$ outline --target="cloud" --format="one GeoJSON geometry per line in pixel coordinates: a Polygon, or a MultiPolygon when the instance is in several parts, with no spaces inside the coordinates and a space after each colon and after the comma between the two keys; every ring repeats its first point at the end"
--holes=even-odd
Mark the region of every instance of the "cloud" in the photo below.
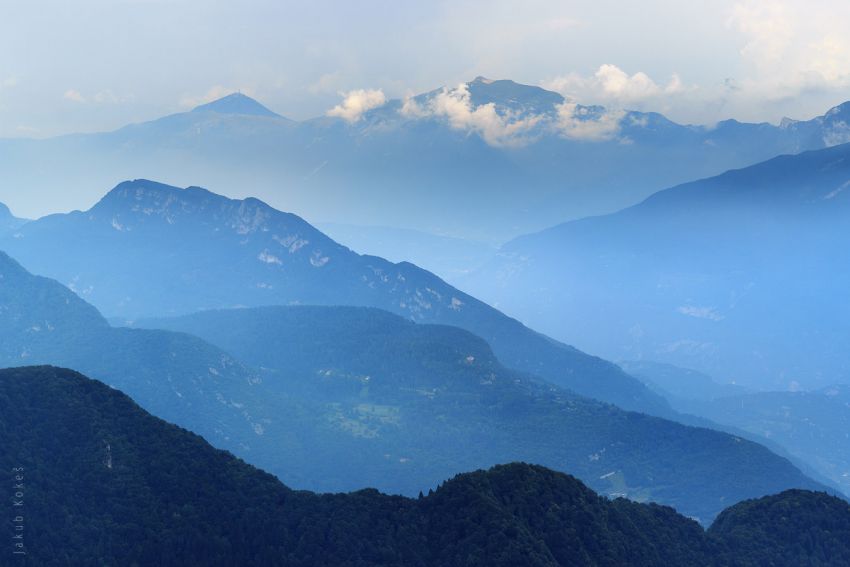
{"type": "Polygon", "coordinates": [[[567,101],[554,107],[551,112],[533,113],[523,113],[497,108],[494,103],[473,106],[468,85],[463,83],[452,89],[444,88],[428,100],[406,97],[399,112],[404,116],[413,119],[432,117],[445,118],[452,129],[478,133],[487,144],[498,147],[517,147],[529,144],[545,132],[553,132],[567,139],[595,142],[605,141],[617,138],[620,130],[620,124],[626,113],[619,109],[609,110],[599,107],[590,108],[578,105],[575,101],[567,101]]]}
{"type": "Polygon", "coordinates": [[[626,113],[621,110],[597,110],[581,106],[574,102],[566,101],[562,104],[557,106],[557,120],[556,124],[557,130],[563,137],[576,140],[595,141],[605,141],[613,139],[619,134],[621,121],[626,113]]]}
{"type": "Polygon", "coordinates": [[[807,3],[784,1],[747,0],[734,4],[726,24],[744,40],[739,51],[746,76],[738,81],[741,92],[750,98],[772,101],[794,98],[806,93],[840,90],[850,87],[850,43],[846,35],[846,22],[850,13],[846,7],[829,4],[817,0],[807,3]]]}
{"type": "Polygon", "coordinates": [[[330,73],[326,73],[319,77],[317,81],[308,86],[308,92],[315,94],[333,93],[339,90],[341,81],[344,79],[339,71],[330,73]]]}
{"type": "Polygon", "coordinates": [[[543,81],[541,87],[558,92],[571,99],[594,104],[602,103],[620,106],[641,106],[645,103],[664,97],[681,93],[687,90],[678,75],[674,74],[666,84],[660,84],[643,72],[637,72],[631,75],[614,64],[602,64],[592,76],[584,76],[574,73],[543,81]]]}
{"type": "Polygon", "coordinates": [[[444,117],[453,129],[477,133],[489,144],[495,146],[521,146],[531,141],[534,137],[535,128],[545,120],[545,115],[528,115],[520,116],[509,112],[499,113],[493,103],[489,103],[473,107],[467,84],[463,83],[452,89],[444,88],[424,104],[417,103],[413,98],[406,99],[400,111],[403,115],[414,118],[435,117],[444,117]]]}
{"type": "Polygon", "coordinates": [[[400,114],[406,117],[415,119],[424,118],[431,115],[431,111],[425,106],[419,104],[413,95],[407,95],[404,99],[401,109],[399,110],[400,114]]]}
{"type": "Polygon", "coordinates": [[[119,95],[108,89],[97,93],[91,98],[95,103],[102,104],[117,104],[135,101],[134,95],[119,95]]]}
{"type": "Polygon", "coordinates": [[[109,89],[100,91],[90,97],[85,96],[79,91],[75,89],[68,89],[63,95],[64,99],[75,103],[82,104],[92,103],[97,104],[115,104],[131,102],[135,99],[132,95],[118,95],[109,89]]]}
{"type": "Polygon", "coordinates": [[[86,98],[78,91],[74,89],[69,89],[63,94],[63,98],[69,101],[82,104],[86,102],[86,98]]]}
{"type": "Polygon", "coordinates": [[[388,101],[382,90],[378,89],[359,89],[350,91],[346,93],[340,93],[344,98],[342,103],[335,106],[326,113],[329,116],[341,118],[351,123],[358,121],[365,112],[384,105],[388,101]]]}
{"type": "Polygon", "coordinates": [[[0,89],[13,88],[19,85],[19,82],[16,76],[10,76],[0,81],[0,89]]]}

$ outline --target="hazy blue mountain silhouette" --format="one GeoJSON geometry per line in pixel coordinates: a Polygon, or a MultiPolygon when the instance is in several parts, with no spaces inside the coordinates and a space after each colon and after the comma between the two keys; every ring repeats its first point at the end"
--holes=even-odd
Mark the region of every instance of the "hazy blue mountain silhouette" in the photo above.
{"type": "Polygon", "coordinates": [[[844,346],[850,338],[846,322],[850,316],[847,221],[850,217],[850,144],[778,158],[657,193],[639,205],[611,215],[575,221],[517,239],[503,247],[498,257],[462,284],[546,333],[614,359],[650,359],[695,369],[746,386],[774,389],[815,388],[850,380],[850,359],[844,346]]]}
{"type": "Polygon", "coordinates": [[[532,86],[480,77],[465,84],[469,106],[457,117],[434,112],[433,101],[444,93],[438,89],[407,101],[395,100],[367,112],[352,123],[331,115],[298,122],[283,118],[247,96],[238,93],[188,111],[104,133],[66,136],[44,140],[0,140],[0,185],[42,195],[58,210],[69,210],[98,199],[98,187],[111,186],[119,180],[146,177],[161,179],[183,186],[194,184],[212,187],[235,197],[255,196],[317,222],[396,227],[500,243],[512,237],[583,216],[610,212],[637,202],[660,188],[744,166],[781,154],[821,148],[850,140],[846,103],[810,121],[785,120],[780,126],[723,121],[711,127],[676,124],[658,113],[618,111],[597,106],[579,106],[573,109],[575,124],[593,124],[606,116],[614,130],[601,139],[559,126],[562,95],[532,86]],[[515,135],[504,135],[508,123],[534,118],[515,135]],[[420,112],[404,111],[408,102],[417,103],[420,112]]]}
{"type": "Polygon", "coordinates": [[[0,245],[35,273],[44,274],[68,285],[108,316],[132,319],[142,316],[172,315],[223,307],[301,304],[372,306],[382,308],[418,322],[441,323],[461,327],[486,339],[505,366],[531,373],[583,395],[614,403],[622,407],[668,416],[669,409],[664,401],[615,365],[545,337],[408,262],[394,264],[375,256],[362,256],[337,243],[295,215],[278,211],[255,199],[231,200],[194,186],[184,190],[144,180],[121,183],[88,211],[49,216],[29,223],[0,241],[0,245]]]}
{"type": "Polygon", "coordinates": [[[111,327],[95,308],[56,281],[31,275],[12,259],[0,251],[0,302],[4,315],[0,320],[0,367],[45,364],[61,365],[78,369],[128,393],[146,409],[203,435],[218,446],[250,453],[264,420],[262,398],[255,393],[259,376],[223,351],[197,338],[180,333],[111,327]]]}
{"type": "Polygon", "coordinates": [[[850,495],[850,385],[835,385],[812,391],[753,391],[731,384],[721,384],[701,373],[668,365],[643,361],[626,363],[622,365],[630,374],[642,380],[655,391],[664,396],[677,411],[710,419],[713,423],[729,427],[757,442],[767,442],[773,450],[778,450],[792,457],[806,472],[824,479],[850,495]]]}
{"type": "Polygon", "coordinates": [[[277,118],[281,117],[250,97],[241,93],[235,93],[196,107],[191,111],[195,113],[210,113],[229,114],[247,116],[261,116],[277,118]]]}

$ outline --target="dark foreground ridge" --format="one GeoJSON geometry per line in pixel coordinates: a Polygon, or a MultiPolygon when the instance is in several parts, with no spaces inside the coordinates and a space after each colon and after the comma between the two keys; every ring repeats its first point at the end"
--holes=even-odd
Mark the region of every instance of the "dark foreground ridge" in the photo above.
{"type": "Polygon", "coordinates": [[[794,491],[743,503],[726,510],[708,532],[670,508],[601,498],[574,478],[536,466],[514,463],[455,477],[430,494],[417,499],[383,495],[371,489],[349,494],[323,495],[290,490],[273,477],[206,443],[202,438],[147,414],[124,394],[69,370],[45,366],[0,370],[0,459],[8,488],[18,482],[22,496],[7,500],[7,518],[21,517],[22,531],[8,524],[9,538],[0,564],[59,565],[163,565],[412,566],[703,565],[850,565],[850,505],[818,492],[794,491]],[[13,541],[21,542],[27,555],[13,556],[13,541]]]}

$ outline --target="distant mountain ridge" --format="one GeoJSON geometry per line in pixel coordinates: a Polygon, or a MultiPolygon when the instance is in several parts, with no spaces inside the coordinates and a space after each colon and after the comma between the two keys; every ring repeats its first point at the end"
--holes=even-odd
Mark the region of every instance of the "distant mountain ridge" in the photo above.
{"type": "Polygon", "coordinates": [[[33,271],[62,281],[109,316],[130,319],[147,316],[184,314],[203,309],[249,306],[301,304],[370,306],[381,308],[418,322],[431,322],[459,326],[486,339],[504,365],[539,376],[578,393],[632,409],[660,415],[670,413],[664,401],[613,364],[551,340],[407,262],[395,264],[374,256],[361,256],[338,244],[297,216],[275,210],[257,199],[231,200],[194,186],[184,190],[142,179],[118,185],[88,211],[49,216],[24,225],[13,237],[0,238],[0,245],[33,271]]]}
{"type": "Polygon", "coordinates": [[[548,334],[614,359],[650,359],[693,369],[752,388],[778,390],[820,388],[850,380],[850,361],[846,349],[850,280],[847,223],[850,218],[850,143],[791,156],[781,156],[759,164],[658,192],[641,204],[610,215],[569,222],[507,243],[495,259],[460,284],[548,334]]]}
{"type": "MultiPolygon", "coordinates": [[[[810,121],[785,121],[781,126],[724,121],[710,127],[677,124],[659,114],[575,104],[559,94],[533,86],[480,77],[469,82],[432,91],[351,114],[294,121],[283,118],[244,94],[236,93],[189,111],[103,133],[66,136],[45,140],[0,140],[0,185],[40,196],[58,210],[71,210],[100,197],[95,188],[111,186],[119,180],[146,177],[167,180],[173,184],[215,187],[233,197],[255,196],[317,222],[403,228],[499,244],[518,235],[543,229],[567,220],[614,211],[640,201],[659,188],[713,175],[780,155],[850,142],[846,103],[810,121]]],[[[19,210],[17,196],[0,194],[0,199],[19,210]]],[[[365,252],[383,255],[382,247],[365,252]]]]}
{"type": "MultiPolygon", "coordinates": [[[[794,491],[743,503],[726,510],[706,534],[692,521],[665,507],[600,498],[574,478],[536,466],[517,463],[457,476],[432,493],[415,500],[383,495],[373,490],[323,496],[290,489],[267,474],[207,445],[201,438],[147,414],[122,393],[71,371],[46,366],[0,371],[0,460],[4,481],[24,487],[24,530],[21,542],[25,564],[50,566],[65,563],[154,564],[163,566],[218,565],[317,567],[467,565],[471,567],[555,567],[571,565],[753,567],[764,564],[835,565],[850,559],[850,506],[824,494],[794,491]]],[[[22,512],[9,501],[6,505],[15,520],[22,512]]]]}
{"type": "Polygon", "coordinates": [[[214,113],[250,116],[262,116],[280,118],[282,117],[250,97],[239,92],[231,94],[213,101],[198,106],[192,109],[192,113],[205,113],[210,112],[214,113]]]}
{"type": "Polygon", "coordinates": [[[710,377],[697,372],[657,363],[630,362],[622,366],[632,375],[642,380],[671,403],[676,410],[686,414],[697,415],[750,434],[753,441],[768,440],[777,444],[804,465],[807,474],[816,474],[839,487],[846,494],[850,495],[850,397],[850,385],[839,384],[812,391],[754,391],[728,384],[718,384],[710,377]]]}

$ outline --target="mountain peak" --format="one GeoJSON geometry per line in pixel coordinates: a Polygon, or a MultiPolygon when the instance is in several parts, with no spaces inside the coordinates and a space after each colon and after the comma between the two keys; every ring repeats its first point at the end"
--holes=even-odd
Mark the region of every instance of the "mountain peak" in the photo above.
{"type": "Polygon", "coordinates": [[[521,84],[511,80],[505,79],[494,80],[479,76],[467,84],[473,104],[477,106],[492,103],[499,107],[511,109],[515,111],[540,113],[552,111],[555,106],[564,102],[564,98],[559,94],[537,86],[521,84]]]}
{"type": "Polygon", "coordinates": [[[18,228],[27,221],[23,219],[16,218],[8,207],[4,204],[0,202],[0,233],[18,228]]]}
{"type": "Polygon", "coordinates": [[[195,107],[191,112],[211,112],[221,114],[230,114],[273,117],[281,117],[254,99],[240,92],[236,92],[226,96],[205,104],[195,107]]]}
{"type": "Polygon", "coordinates": [[[199,187],[193,187],[181,188],[145,179],[137,179],[120,183],[106,194],[89,212],[99,214],[141,213],[146,216],[160,216],[169,212],[186,211],[193,210],[206,205],[228,201],[226,197],[221,196],[199,187]]]}
{"type": "Polygon", "coordinates": [[[825,113],[825,117],[829,118],[833,118],[839,116],[845,116],[850,114],[850,101],[846,101],[832,108],[825,113]]]}
{"type": "Polygon", "coordinates": [[[276,210],[261,200],[251,197],[243,199],[227,197],[197,186],[182,188],[144,179],[121,182],[87,212],[89,219],[104,223],[119,232],[130,232],[148,226],[160,231],[164,224],[172,226],[188,222],[215,228],[227,228],[242,236],[267,229],[271,222],[280,230],[296,231],[300,235],[308,235],[311,242],[330,241],[295,214],[276,210]]]}
{"type": "Polygon", "coordinates": [[[0,221],[6,220],[12,218],[13,216],[10,210],[5,204],[1,203],[0,204],[0,221]]]}

